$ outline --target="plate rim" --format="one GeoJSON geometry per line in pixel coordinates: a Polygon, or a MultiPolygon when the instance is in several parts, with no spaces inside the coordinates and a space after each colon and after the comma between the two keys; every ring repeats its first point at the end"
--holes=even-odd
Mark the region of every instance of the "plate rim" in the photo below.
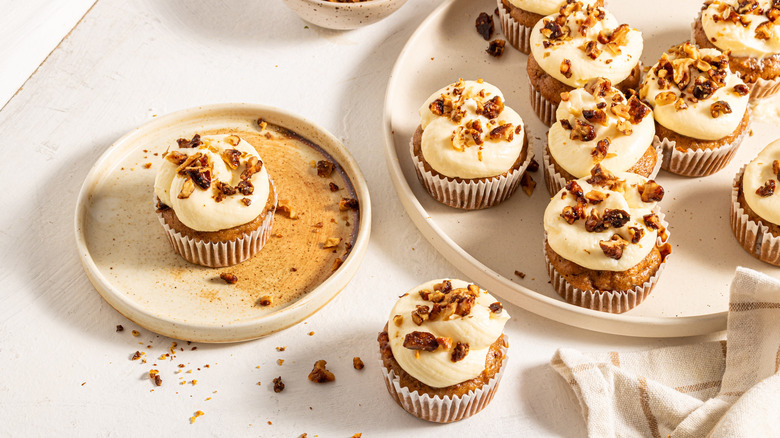
{"type": "Polygon", "coordinates": [[[260,104],[235,102],[203,105],[182,109],[154,118],[127,132],[108,146],[92,165],[79,190],[74,213],[74,228],[77,250],[86,275],[95,289],[108,304],[128,319],[153,332],[174,338],[202,342],[216,343],[239,342],[263,337],[298,324],[321,309],[344,289],[355,275],[367,251],[371,229],[371,202],[367,183],[357,162],[343,143],[322,126],[298,114],[276,107],[260,104]],[[272,122],[276,119],[289,119],[300,125],[295,129],[279,124],[312,142],[311,135],[301,133],[302,128],[311,129],[338,149],[338,154],[320,142],[314,142],[331,155],[338,155],[338,162],[350,179],[359,203],[360,219],[353,248],[340,267],[315,288],[283,308],[262,316],[245,320],[208,323],[192,323],[173,319],[167,316],[155,314],[129,298],[110,283],[93,260],[85,236],[85,222],[88,211],[89,197],[99,180],[106,161],[115,153],[123,148],[137,136],[159,127],[179,124],[183,120],[190,120],[219,112],[225,113],[254,111],[256,115],[272,122]],[[156,324],[162,324],[169,327],[162,331],[156,324]]]}
{"type": "Polygon", "coordinates": [[[402,62],[415,47],[414,43],[429,25],[452,7],[457,0],[449,0],[432,11],[413,32],[396,59],[387,84],[383,108],[383,127],[386,164],[397,195],[408,215],[418,229],[442,256],[462,272],[496,295],[526,310],[552,320],[576,327],[604,333],[640,337],[681,337],[707,334],[727,329],[727,311],[684,317],[655,317],[614,314],[583,308],[552,298],[513,282],[477,260],[462,248],[437,225],[416,197],[403,173],[396,150],[390,101],[402,71],[402,62]]]}

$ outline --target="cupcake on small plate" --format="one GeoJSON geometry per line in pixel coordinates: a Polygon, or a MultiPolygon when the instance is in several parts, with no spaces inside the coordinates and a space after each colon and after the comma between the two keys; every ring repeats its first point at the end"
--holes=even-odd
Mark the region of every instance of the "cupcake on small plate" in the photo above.
{"type": "Polygon", "coordinates": [[[505,105],[503,96],[498,88],[481,80],[468,81],[462,80],[441,89],[431,95],[419,110],[421,122],[413,136],[410,146],[412,158],[418,178],[429,194],[438,201],[448,206],[469,210],[488,208],[505,200],[516,190],[533,155],[528,146],[522,119],[515,111],[505,105]]]}
{"type": "Polygon", "coordinates": [[[380,356],[380,365],[387,388],[393,398],[403,409],[419,418],[432,422],[447,423],[463,419],[479,412],[491,401],[497,389],[507,362],[508,339],[502,332],[509,315],[495,298],[477,286],[461,280],[431,280],[402,295],[391,311],[389,321],[378,337],[380,356]]]}
{"type": "Polygon", "coordinates": [[[662,157],[659,150],[653,146],[655,127],[651,109],[635,96],[628,98],[613,86],[608,79],[597,78],[591,80],[586,86],[563,94],[556,113],[557,122],[548,130],[548,143],[543,155],[545,182],[550,194],[555,194],[565,186],[568,181],[589,176],[594,165],[599,163],[605,168],[615,172],[631,172],[653,179],[660,168],[662,157]]]}
{"type": "Polygon", "coordinates": [[[749,253],[760,260],[780,267],[780,139],[770,144],[753,160],[742,168],[737,175],[732,186],[731,205],[731,226],[735,236],[743,248],[749,253]]]}
{"type": "MultiPolygon", "coordinates": [[[[546,16],[556,13],[568,3],[572,3],[576,0],[497,0],[500,19],[503,33],[511,45],[526,54],[530,54],[530,34],[536,23],[546,16]]],[[[583,4],[603,6],[603,0],[582,0],[583,4]]]]}
{"type": "Polygon", "coordinates": [[[663,197],[664,189],[653,181],[632,173],[611,173],[597,164],[592,170],[590,177],[571,181],[553,197],[544,213],[545,245],[545,261],[554,288],[567,302],[581,307],[613,313],[622,313],[638,305],[649,295],[656,283],[671,251],[665,222],[656,205],[663,197]]]}
{"type": "Polygon", "coordinates": [[[704,2],[703,9],[692,26],[692,40],[702,48],[715,48],[728,53],[730,69],[738,74],[751,90],[751,99],[767,97],[780,92],[780,25],[780,3],[770,0],[709,0],[704,2]]]}
{"type": "Polygon", "coordinates": [[[636,89],[640,81],[640,70],[639,61],[644,46],[641,32],[617,21],[614,16],[603,8],[586,5],[580,2],[565,4],[558,13],[546,17],[535,24],[530,37],[531,52],[528,58],[527,71],[530,82],[531,103],[537,115],[549,127],[555,122],[555,113],[563,92],[569,92],[588,83],[591,79],[599,77],[607,78],[621,90],[636,89]]]}
{"type": "Polygon", "coordinates": [[[154,190],[157,215],[174,250],[189,262],[209,267],[222,267],[234,265],[251,257],[263,247],[270,233],[277,203],[275,188],[262,160],[254,147],[236,135],[217,135],[205,136],[195,135],[191,140],[181,139],[166,153],[156,176],[154,190]]]}
{"type": "Polygon", "coordinates": [[[748,110],[749,90],[745,83],[729,69],[728,57],[715,49],[699,49],[687,42],[670,49],[648,72],[640,89],[640,97],[653,107],[656,124],[656,145],[664,151],[663,169],[676,174],[694,177],[706,176],[715,173],[727,165],[733,157],[749,127],[749,114],[748,110]]]}

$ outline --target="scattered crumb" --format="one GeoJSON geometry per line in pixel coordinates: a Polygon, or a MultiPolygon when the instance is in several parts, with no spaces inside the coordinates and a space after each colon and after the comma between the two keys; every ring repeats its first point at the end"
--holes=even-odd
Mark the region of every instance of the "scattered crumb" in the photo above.
{"type": "Polygon", "coordinates": [[[536,186],[536,183],[528,172],[527,172],[522,175],[520,184],[523,190],[527,196],[531,196],[536,186]]]}
{"type": "Polygon", "coordinates": [[[331,192],[335,192],[341,189],[340,188],[340,187],[334,183],[332,182],[329,183],[329,188],[331,192]]]}
{"type": "Polygon", "coordinates": [[[339,210],[343,211],[350,210],[356,210],[359,208],[359,204],[357,200],[353,198],[342,198],[340,202],[339,203],[339,210]]]}
{"type": "Polygon", "coordinates": [[[326,239],[326,240],[323,244],[323,249],[335,248],[338,246],[342,239],[339,237],[331,237],[326,239]]]}
{"type": "Polygon", "coordinates": [[[256,384],[257,386],[261,386],[261,382],[259,380],[256,384]]]}
{"type": "Polygon", "coordinates": [[[273,423],[269,420],[267,423],[268,425],[272,425],[273,423]]]}
{"type": "Polygon", "coordinates": [[[324,359],[316,361],[312,370],[308,376],[308,379],[313,382],[322,383],[331,382],[335,380],[335,375],[325,368],[327,363],[324,359]]]}
{"type": "Polygon", "coordinates": [[[286,346],[282,346],[280,347],[276,347],[276,350],[281,352],[286,350],[286,346]]]}
{"type": "Polygon", "coordinates": [[[497,39],[490,42],[488,47],[486,51],[490,56],[498,58],[502,56],[504,52],[506,41],[502,39],[497,39]]]}
{"type": "Polygon", "coordinates": [[[335,164],[326,160],[321,160],[316,163],[316,167],[318,176],[325,178],[330,177],[332,173],[335,168],[335,164]]]}
{"type": "Polygon", "coordinates": [[[356,433],[351,437],[354,438],[360,438],[362,437],[362,433],[356,433]]]}
{"type": "Polygon", "coordinates": [[[277,212],[288,218],[293,220],[298,219],[298,213],[291,208],[290,200],[279,200],[277,207],[277,212]]]}
{"type": "Polygon", "coordinates": [[[131,357],[130,359],[134,361],[140,359],[141,357],[142,356],[146,354],[139,351],[136,351],[131,357]]]}
{"type": "Polygon", "coordinates": [[[278,393],[282,392],[285,388],[285,386],[282,380],[281,376],[278,377],[273,379],[273,389],[275,393],[278,393]]]}
{"type": "Polygon", "coordinates": [[[116,332],[120,332],[124,331],[124,327],[121,325],[117,325],[116,328],[116,332]]]}
{"type": "Polygon", "coordinates": [[[80,385],[83,386],[87,383],[85,382],[84,382],[80,385]]]}
{"type": "Polygon", "coordinates": [[[136,337],[140,336],[140,332],[136,330],[133,330],[132,333],[133,336],[136,337]]]}
{"type": "Polygon", "coordinates": [[[195,412],[194,417],[193,415],[190,419],[190,424],[193,424],[198,417],[205,415],[202,411],[199,410],[195,412]]]}
{"type": "Polygon", "coordinates": [[[290,272],[297,272],[297,268],[293,267],[291,267],[290,270],[290,272]]]}
{"type": "Polygon", "coordinates": [[[526,275],[526,274],[520,271],[516,270],[515,269],[514,274],[522,279],[524,279],[526,275]]]}
{"type": "Polygon", "coordinates": [[[284,361],[284,359],[278,359],[277,362],[278,365],[281,366],[283,365],[284,361]]]}
{"type": "Polygon", "coordinates": [[[360,357],[353,357],[353,367],[357,370],[361,370],[364,368],[364,364],[360,357]]]}
{"type": "Polygon", "coordinates": [[[331,271],[335,271],[336,270],[343,264],[343,260],[340,258],[336,258],[332,266],[331,271]]]}
{"type": "Polygon", "coordinates": [[[272,299],[270,296],[266,295],[261,297],[257,300],[256,304],[264,307],[269,306],[272,304],[272,299]]]}
{"type": "Polygon", "coordinates": [[[237,283],[238,279],[236,275],[232,273],[224,272],[220,274],[220,279],[224,280],[226,284],[233,284],[237,283]]]}
{"type": "Polygon", "coordinates": [[[495,29],[493,18],[488,13],[482,12],[477,18],[475,24],[476,31],[482,36],[485,41],[489,41],[492,36],[495,29]]]}
{"type": "Polygon", "coordinates": [[[159,375],[159,371],[155,369],[151,369],[149,372],[149,376],[156,386],[160,387],[162,383],[162,379],[159,375]]]}
{"type": "Polygon", "coordinates": [[[309,336],[313,336],[315,333],[314,331],[310,331],[308,334],[309,336]]]}
{"type": "Polygon", "coordinates": [[[537,160],[534,158],[532,158],[527,168],[528,171],[533,172],[537,172],[539,168],[539,164],[537,160]]]}
{"type": "Polygon", "coordinates": [[[151,168],[152,164],[153,163],[149,162],[143,165],[143,168],[147,169],[151,168]]]}

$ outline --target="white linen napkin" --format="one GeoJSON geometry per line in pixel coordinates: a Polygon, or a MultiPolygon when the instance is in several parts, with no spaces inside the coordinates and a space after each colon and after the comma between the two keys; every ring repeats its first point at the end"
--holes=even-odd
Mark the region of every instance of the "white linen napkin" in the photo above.
{"type": "Polygon", "coordinates": [[[750,269],[738,268],[731,289],[726,341],[662,348],[643,352],[586,354],[570,349],[558,349],[550,364],[569,384],[577,397],[590,437],[651,437],[655,438],[710,437],[780,437],[780,301],[780,281],[750,269]]]}

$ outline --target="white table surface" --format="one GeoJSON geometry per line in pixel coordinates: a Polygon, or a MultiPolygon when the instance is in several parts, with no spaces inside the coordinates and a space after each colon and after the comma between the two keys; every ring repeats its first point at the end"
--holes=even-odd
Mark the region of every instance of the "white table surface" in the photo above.
{"type": "Polygon", "coordinates": [[[646,339],[612,336],[573,328],[507,305],[512,318],[505,329],[511,338],[510,363],[497,396],[484,412],[454,425],[431,425],[406,414],[388,395],[378,371],[376,337],[398,295],[431,278],[462,276],[428,244],[405,214],[388,177],[382,151],[382,105],[389,72],[408,37],[439,1],[411,0],[392,17],[368,28],[343,33],[308,26],[277,0],[201,0],[139,1],[101,0],[74,2],[60,11],[53,1],[37,1],[0,19],[0,55],[21,56],[24,61],[0,66],[0,148],[7,161],[1,172],[7,185],[0,195],[0,397],[0,435],[33,436],[300,436],[385,436],[449,434],[499,436],[584,436],[585,428],[572,392],[547,363],[559,346],[591,351],[643,349],[723,338],[723,333],[683,339],[646,339]],[[226,345],[188,344],[181,341],[174,359],[159,360],[175,340],[150,333],[120,315],[102,300],[84,275],[75,247],[73,217],[77,192],[94,161],[114,140],[155,116],[198,105],[226,102],[252,102],[280,107],[316,121],[341,139],[355,156],[369,183],[374,210],[370,248],[355,279],[330,304],[300,325],[257,341],[226,345]],[[319,386],[305,379],[314,362],[324,358],[337,377],[335,383],[319,386]],[[159,370],[164,384],[156,388],[146,374],[152,367],[159,370]],[[283,376],[286,391],[274,394],[272,378],[283,376]],[[363,372],[352,369],[352,356],[360,356],[367,365],[363,372]],[[129,360],[135,350],[145,351],[148,364],[129,360]],[[198,409],[206,414],[190,425],[190,418],[198,409]]]}

